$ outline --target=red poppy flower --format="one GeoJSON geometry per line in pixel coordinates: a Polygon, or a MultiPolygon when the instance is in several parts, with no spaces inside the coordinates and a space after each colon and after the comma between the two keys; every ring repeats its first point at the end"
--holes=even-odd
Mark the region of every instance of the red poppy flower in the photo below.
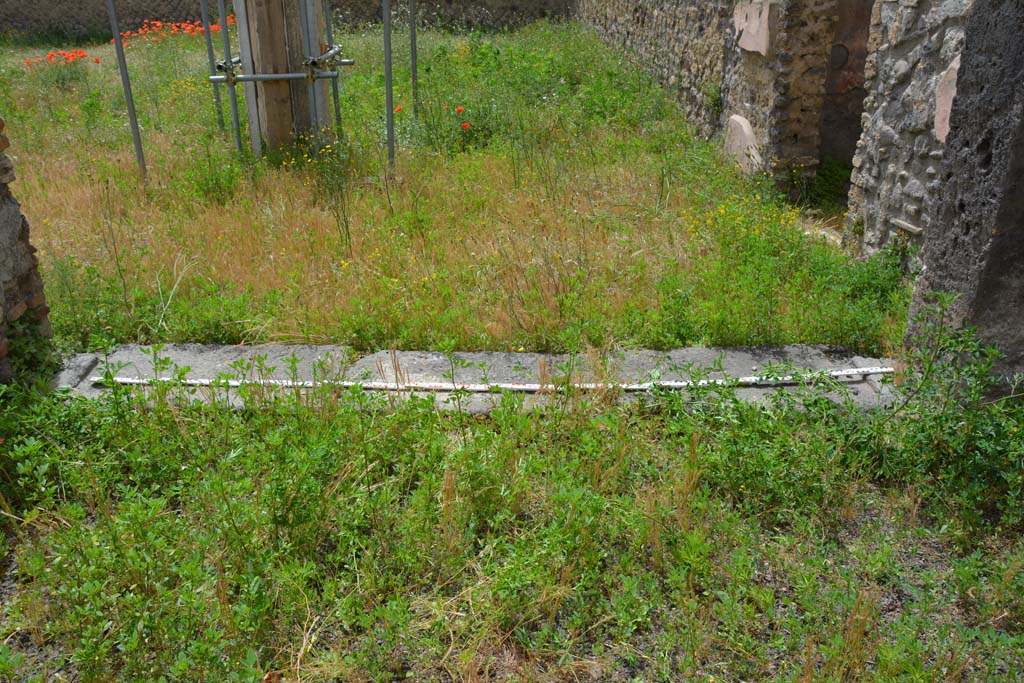
{"type": "Polygon", "coordinates": [[[399,113],[403,110],[403,106],[402,105],[398,105],[400,106],[395,107],[394,111],[395,113],[399,113]]]}
{"type": "Polygon", "coordinates": [[[94,63],[96,64],[100,64],[101,62],[100,58],[99,57],[95,57],[94,59],[94,63]]]}
{"type": "Polygon", "coordinates": [[[462,113],[465,111],[465,107],[463,106],[458,106],[455,110],[456,113],[462,113]]]}
{"type": "Polygon", "coordinates": [[[24,62],[26,66],[26,67],[30,67],[32,65],[32,61],[29,59],[25,59],[24,62]]]}
{"type": "Polygon", "coordinates": [[[463,122],[460,127],[464,130],[470,130],[472,125],[468,122],[463,122]]]}

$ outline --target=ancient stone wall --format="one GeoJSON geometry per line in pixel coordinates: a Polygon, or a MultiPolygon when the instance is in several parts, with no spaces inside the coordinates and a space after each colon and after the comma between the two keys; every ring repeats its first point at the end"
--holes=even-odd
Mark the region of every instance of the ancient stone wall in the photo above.
{"type": "Polygon", "coordinates": [[[736,40],[726,44],[728,60],[725,78],[725,109],[730,116],[739,116],[749,121],[757,139],[765,169],[772,171],[782,187],[798,192],[817,167],[820,155],[823,105],[825,101],[827,68],[836,28],[839,0],[791,0],[787,1],[759,0],[742,3],[736,7],[733,23],[736,40]]]}
{"type": "Polygon", "coordinates": [[[0,117],[0,383],[11,380],[11,340],[21,334],[34,333],[47,338],[51,333],[48,317],[49,310],[45,302],[42,280],[38,271],[35,250],[29,242],[29,227],[27,219],[22,215],[17,201],[12,197],[9,186],[15,179],[12,159],[4,153],[9,145],[4,122],[0,117]]]}
{"type": "Polygon", "coordinates": [[[770,148],[776,172],[782,182],[799,191],[806,177],[813,176],[819,161],[821,141],[821,120],[826,91],[827,66],[835,32],[838,4],[837,0],[791,0],[786,8],[777,43],[776,58],[779,64],[777,71],[777,87],[779,95],[772,110],[773,126],[770,148]]]}
{"type": "MultiPolygon", "coordinates": [[[[831,110],[854,108],[852,118],[859,123],[860,103],[850,91],[863,85],[862,69],[858,80],[856,72],[866,53],[867,18],[862,6],[872,0],[658,0],[641,4],[623,0],[577,0],[576,18],[593,27],[677,94],[697,131],[708,136],[724,129],[726,147],[749,172],[772,171],[783,186],[798,191],[815,172],[823,149],[823,114],[828,94],[847,97],[845,101],[834,97],[831,110]],[[837,46],[837,27],[848,14],[851,18],[841,39],[851,45],[838,68],[831,74],[829,66],[837,46]],[[856,17],[864,15],[863,28],[856,26],[856,17]]],[[[855,141],[860,128],[846,134],[855,141]]]]}
{"type": "Polygon", "coordinates": [[[834,37],[829,53],[828,71],[825,84],[825,95],[822,109],[820,157],[822,161],[833,160],[848,165],[853,158],[862,130],[863,103],[866,97],[865,74],[871,18],[875,0],[839,0],[834,37]]]}
{"type": "Polygon", "coordinates": [[[632,0],[578,0],[575,11],[577,19],[593,27],[612,44],[622,48],[627,57],[642,65],[667,88],[677,94],[685,110],[699,132],[707,135],[719,130],[724,107],[725,67],[728,47],[733,41],[734,30],[732,23],[734,0],[653,0],[649,2],[636,2],[632,0]]]}
{"type": "Polygon", "coordinates": [[[777,56],[778,31],[782,13],[780,4],[748,2],[736,4],[724,37],[723,47],[725,60],[722,89],[722,110],[725,118],[726,143],[729,153],[739,159],[748,171],[754,173],[768,170],[772,160],[771,149],[776,118],[774,113],[782,95],[781,84],[777,76],[782,65],[777,56]]]}
{"type": "MultiPolygon", "coordinates": [[[[512,26],[546,17],[564,17],[569,16],[574,0],[417,0],[418,19],[425,24],[497,28],[512,26]]],[[[381,2],[369,0],[330,0],[338,15],[346,23],[356,25],[381,21],[381,2]]],[[[392,0],[393,12],[400,21],[408,17],[408,3],[404,0],[392,0]]]]}
{"type": "Polygon", "coordinates": [[[982,342],[995,346],[1006,356],[996,367],[1006,376],[1024,371],[1024,169],[1024,5],[1018,0],[977,0],[967,23],[960,81],[950,117],[945,153],[937,178],[942,190],[936,194],[923,254],[924,269],[915,288],[914,310],[922,308],[930,292],[941,291],[957,294],[948,315],[950,324],[975,327],[982,342]]]}
{"type": "Polygon", "coordinates": [[[877,0],[873,11],[866,74],[866,97],[863,132],[854,158],[847,241],[859,245],[864,253],[873,253],[900,236],[918,244],[932,225],[932,207],[943,191],[940,176],[950,107],[956,87],[959,59],[964,43],[964,25],[974,0],[877,0]]]}
{"type": "MultiPolygon", "coordinates": [[[[102,36],[110,37],[110,25],[105,2],[101,0],[0,0],[0,34],[9,32],[34,36],[62,36],[74,38],[102,36]]],[[[140,26],[145,19],[158,19],[174,21],[199,19],[199,0],[115,0],[122,31],[140,26]]],[[[212,13],[216,13],[216,0],[211,0],[212,13]]]]}
{"type": "MultiPolygon", "coordinates": [[[[101,0],[63,0],[59,2],[38,0],[0,0],[0,34],[10,32],[29,35],[51,35],[72,37],[109,36],[110,27],[105,3],[101,0]]],[[[417,5],[421,21],[446,24],[451,23],[475,26],[500,27],[548,16],[563,16],[569,13],[573,0],[420,0],[417,5]]],[[[123,30],[140,26],[145,19],[178,21],[200,19],[200,0],[115,0],[123,30]]],[[[380,20],[380,0],[330,0],[340,17],[351,23],[359,24],[380,20]]],[[[395,13],[400,16],[406,16],[408,3],[403,0],[391,0],[395,13]]],[[[211,16],[216,16],[217,0],[210,0],[211,16]]],[[[230,10],[232,3],[228,0],[227,5],[230,10]]]]}

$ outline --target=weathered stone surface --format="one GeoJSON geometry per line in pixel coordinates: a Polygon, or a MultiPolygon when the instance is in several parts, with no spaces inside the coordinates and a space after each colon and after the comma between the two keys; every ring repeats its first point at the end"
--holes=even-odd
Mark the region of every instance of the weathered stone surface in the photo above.
{"type": "Polygon", "coordinates": [[[823,160],[833,160],[848,163],[854,156],[862,128],[861,121],[866,93],[864,88],[871,14],[874,4],[874,0],[840,0],[837,5],[837,17],[825,86],[825,96],[822,106],[821,126],[822,135],[819,158],[823,160]]]}
{"type": "Polygon", "coordinates": [[[1024,41],[1020,40],[1024,19],[1024,5],[1016,0],[977,0],[967,25],[957,94],[953,103],[942,174],[942,189],[936,200],[923,254],[925,269],[917,284],[914,309],[919,310],[931,291],[948,291],[960,295],[950,311],[951,323],[976,327],[982,340],[998,347],[1007,357],[999,368],[1004,373],[1024,372],[1024,41]]]}
{"type": "Polygon", "coordinates": [[[16,175],[12,159],[7,154],[0,154],[0,185],[8,185],[12,183],[16,180],[16,175]]]}
{"type": "Polygon", "coordinates": [[[758,140],[748,120],[740,115],[734,115],[729,118],[726,129],[725,138],[725,153],[735,160],[743,169],[746,174],[752,175],[762,170],[763,162],[758,147],[758,140]]]}
{"type": "Polygon", "coordinates": [[[777,49],[777,58],[790,66],[789,71],[780,73],[778,85],[779,98],[768,156],[775,160],[775,173],[785,188],[795,195],[800,192],[805,182],[815,174],[820,159],[822,136],[822,117],[827,91],[828,69],[839,15],[837,0],[790,0],[784,18],[785,39],[780,40],[777,49]]]}
{"type": "Polygon", "coordinates": [[[733,19],[734,0],[711,2],[704,0],[652,0],[645,2],[630,0],[576,0],[575,15],[583,23],[592,27],[611,44],[622,48],[628,58],[643,66],[663,85],[678,96],[684,110],[699,133],[708,136],[721,131],[722,113],[726,110],[727,68],[735,42],[733,19]]]}
{"type": "Polygon", "coordinates": [[[706,2],[702,0],[660,0],[644,3],[615,0],[578,0],[577,16],[637,60],[678,96],[699,133],[709,135],[724,130],[732,153],[751,171],[746,152],[753,147],[759,152],[758,170],[770,170],[786,188],[796,191],[814,174],[822,152],[823,108],[829,94],[837,111],[855,103],[849,140],[857,139],[861,64],[866,60],[866,29],[855,26],[858,16],[866,22],[868,0],[770,0],[706,2]],[[838,47],[846,51],[846,60],[834,72],[836,78],[826,84],[830,63],[838,47]],[[836,43],[840,15],[852,17],[840,38],[843,43],[836,43]],[[734,116],[747,120],[742,127],[734,116]]]}
{"type": "MultiPolygon", "coordinates": [[[[71,359],[53,384],[92,399],[106,391],[102,383],[93,381],[108,375],[127,380],[167,378],[179,373],[188,380],[245,379],[346,381],[362,384],[373,382],[433,384],[439,390],[418,394],[432,397],[437,408],[487,414],[502,403],[502,392],[461,394],[443,389],[450,384],[497,384],[640,383],[654,380],[679,381],[785,375],[794,372],[886,367],[892,364],[884,359],[863,358],[837,347],[797,346],[754,348],[685,348],[665,352],[641,351],[618,352],[596,359],[557,354],[513,353],[456,353],[451,356],[438,352],[379,352],[347,364],[348,350],[333,346],[236,346],[166,345],[157,355],[171,364],[171,368],[156,370],[150,348],[131,345],[116,349],[106,359],[89,353],[71,359]]],[[[862,408],[875,408],[892,398],[884,389],[879,375],[857,374],[837,382],[839,390],[826,393],[833,400],[851,399],[862,408]]],[[[739,389],[736,396],[742,400],[764,401],[779,391],[793,391],[798,382],[779,387],[760,384],[739,389]]],[[[196,387],[190,398],[206,401],[215,399],[241,405],[237,392],[196,387]]],[[[526,408],[538,408],[567,398],[549,390],[521,397],[526,408]]],[[[409,391],[388,393],[392,401],[409,398],[409,391]]],[[[267,394],[295,389],[266,387],[267,394]]],[[[635,400],[635,394],[616,396],[620,400],[635,400]]],[[[593,398],[594,392],[580,392],[593,398]]]]}
{"type": "Polygon", "coordinates": [[[866,74],[863,127],[856,155],[858,162],[850,193],[847,242],[866,254],[874,253],[898,238],[919,245],[932,226],[933,216],[928,210],[941,193],[941,185],[935,184],[928,171],[944,154],[942,105],[953,100],[950,80],[955,84],[955,62],[963,48],[963,29],[974,0],[877,0],[873,11],[868,46],[871,53],[866,63],[866,74]],[[900,228],[904,222],[921,229],[914,234],[900,228]],[[944,81],[947,89],[939,93],[944,81]]]}
{"type": "MultiPolygon", "coordinates": [[[[10,338],[18,329],[24,327],[43,337],[49,337],[52,332],[48,318],[49,309],[46,305],[42,281],[38,271],[35,250],[29,242],[29,226],[8,186],[15,178],[13,163],[7,155],[0,154],[0,383],[11,380],[10,338]],[[28,326],[22,325],[27,320],[28,326]]],[[[0,139],[5,128],[5,122],[0,117],[0,139]]]]}

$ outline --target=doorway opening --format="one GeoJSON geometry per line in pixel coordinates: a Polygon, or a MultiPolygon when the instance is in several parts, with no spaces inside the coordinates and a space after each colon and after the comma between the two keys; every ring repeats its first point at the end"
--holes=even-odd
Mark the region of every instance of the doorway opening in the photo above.
{"type": "Polygon", "coordinates": [[[833,42],[831,48],[822,107],[818,176],[816,184],[822,193],[833,194],[843,205],[849,191],[852,162],[862,130],[861,120],[866,95],[865,80],[865,68],[868,55],[868,43],[874,0],[839,0],[833,42]]]}

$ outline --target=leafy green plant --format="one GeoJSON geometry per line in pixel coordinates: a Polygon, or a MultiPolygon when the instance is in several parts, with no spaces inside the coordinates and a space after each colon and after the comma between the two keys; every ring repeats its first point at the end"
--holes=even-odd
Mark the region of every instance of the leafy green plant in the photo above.
{"type": "Polygon", "coordinates": [[[881,476],[923,487],[930,502],[944,508],[964,526],[965,541],[975,528],[998,524],[1016,526],[1024,522],[1024,436],[1020,432],[1024,411],[1016,395],[1016,385],[1002,386],[992,370],[999,352],[982,344],[971,329],[955,329],[947,322],[953,298],[939,293],[934,304],[921,313],[917,335],[913,338],[908,366],[911,370],[899,387],[905,398],[871,423],[869,432],[875,449],[872,465],[881,476]]]}
{"type": "Polygon", "coordinates": [[[186,166],[183,176],[190,194],[203,203],[223,206],[233,199],[242,179],[242,166],[236,157],[219,147],[214,146],[210,136],[204,136],[202,158],[193,161],[186,166]]]}

